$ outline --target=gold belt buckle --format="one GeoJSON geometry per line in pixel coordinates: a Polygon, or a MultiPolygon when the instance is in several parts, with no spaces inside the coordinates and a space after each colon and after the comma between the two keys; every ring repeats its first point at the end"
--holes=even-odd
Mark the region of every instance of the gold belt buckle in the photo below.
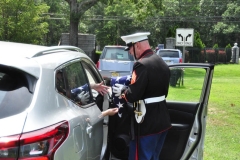
{"type": "Polygon", "coordinates": [[[136,110],[134,110],[134,113],[138,115],[136,116],[141,116],[143,114],[141,113],[143,112],[139,111],[140,103],[139,101],[135,102],[134,103],[134,108],[136,108],[136,110]]]}
{"type": "Polygon", "coordinates": [[[135,111],[133,112],[139,116],[143,115],[142,114],[141,110],[140,112],[135,110],[135,111]]]}

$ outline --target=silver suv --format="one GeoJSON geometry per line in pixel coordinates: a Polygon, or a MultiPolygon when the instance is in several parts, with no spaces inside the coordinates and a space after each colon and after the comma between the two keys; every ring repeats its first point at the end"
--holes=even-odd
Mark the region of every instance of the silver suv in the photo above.
{"type": "Polygon", "coordinates": [[[50,160],[98,160],[102,158],[102,149],[106,148],[106,137],[103,133],[103,119],[98,117],[103,109],[104,98],[96,91],[90,88],[90,83],[99,83],[103,80],[95,65],[87,55],[80,49],[76,47],[66,46],[61,46],[51,47],[5,42],[0,42],[0,132],[0,160],[12,159],[32,159],[36,160],[41,159],[50,160]],[[77,94],[81,92],[89,93],[89,100],[82,104],[77,94]]]}
{"type": "Polygon", "coordinates": [[[182,63],[182,52],[178,49],[161,49],[159,50],[158,50],[156,54],[159,55],[169,66],[169,64],[182,63]]]}

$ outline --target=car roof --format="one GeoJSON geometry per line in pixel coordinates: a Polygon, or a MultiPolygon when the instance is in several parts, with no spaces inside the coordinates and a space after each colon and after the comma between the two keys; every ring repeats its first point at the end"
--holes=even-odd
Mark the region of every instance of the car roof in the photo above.
{"type": "Polygon", "coordinates": [[[14,54],[16,56],[29,57],[27,58],[31,57],[38,52],[45,49],[46,47],[47,46],[43,46],[28,44],[18,43],[14,42],[10,42],[0,41],[1,50],[0,54],[2,55],[3,53],[6,57],[6,52],[7,54],[7,55],[14,54]]]}
{"type": "Polygon", "coordinates": [[[71,60],[83,57],[90,59],[80,48],[72,46],[52,46],[52,47],[37,45],[19,43],[11,42],[6,42],[0,41],[0,64],[1,64],[13,67],[19,69],[32,75],[36,77],[37,79],[40,75],[40,72],[43,68],[54,69],[58,67],[60,65],[71,60]]]}

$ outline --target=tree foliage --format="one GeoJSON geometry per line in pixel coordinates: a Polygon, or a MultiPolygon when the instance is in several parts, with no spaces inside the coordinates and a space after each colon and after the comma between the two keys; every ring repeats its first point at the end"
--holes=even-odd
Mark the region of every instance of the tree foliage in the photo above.
{"type": "MultiPolygon", "coordinates": [[[[97,4],[97,2],[103,2],[104,4],[108,4],[108,6],[105,11],[108,12],[107,9],[112,7],[114,14],[118,14],[124,8],[118,7],[123,5],[124,3],[128,5],[124,7],[125,11],[132,12],[132,18],[142,21],[143,20],[150,16],[153,16],[160,8],[161,10],[162,2],[161,0],[137,0],[139,1],[133,0],[125,0],[120,2],[115,0],[110,0],[108,1],[104,0],[100,1],[94,0],[77,0],[79,1],[73,0],[66,0],[68,3],[70,7],[70,44],[73,45],[77,46],[78,38],[78,34],[79,30],[78,26],[80,23],[80,21],[83,16],[85,12],[93,6],[97,4]],[[130,8],[128,7],[132,5],[135,10],[128,10],[125,8],[130,8]],[[117,10],[120,9],[120,11],[117,10]]],[[[109,28],[107,29],[112,28],[113,24],[114,25],[116,26],[115,22],[110,21],[104,27],[109,28]]],[[[115,32],[113,36],[110,32],[108,35],[110,39],[112,36],[113,38],[116,33],[115,32]]],[[[105,13],[108,14],[110,13],[105,13]]]]}
{"type": "Polygon", "coordinates": [[[234,38],[235,41],[238,41],[240,37],[239,36],[240,31],[240,27],[238,23],[233,23],[239,16],[240,18],[240,2],[238,1],[234,1],[231,3],[227,4],[227,8],[222,15],[224,21],[222,22],[218,22],[214,27],[214,33],[222,33],[226,35],[233,34],[235,35],[234,38]],[[229,21],[229,20],[233,21],[232,23],[230,22],[229,21]]]}
{"type": "MultiPolygon", "coordinates": [[[[82,22],[85,24],[87,24],[88,28],[87,33],[96,34],[97,44],[102,48],[106,45],[125,45],[125,44],[120,37],[123,35],[133,33],[131,32],[136,32],[137,28],[135,23],[134,25],[134,16],[132,11],[135,10],[135,4],[134,4],[129,1],[128,2],[124,1],[123,0],[120,4],[117,0],[113,0],[110,5],[105,4],[103,3],[99,3],[92,8],[87,12],[86,13],[85,18],[82,22]],[[97,16],[100,15],[102,16],[97,16]]],[[[82,29],[83,25],[81,22],[81,27],[82,29]]]]}
{"type": "Polygon", "coordinates": [[[194,44],[199,47],[204,46],[212,46],[217,43],[220,48],[238,41],[240,29],[238,24],[240,15],[239,0],[227,0],[223,1],[215,0],[124,0],[120,1],[116,0],[27,0],[0,0],[0,39],[5,40],[30,43],[40,43],[46,45],[56,45],[60,39],[62,32],[70,32],[70,45],[77,45],[78,33],[92,34],[96,35],[96,42],[101,48],[105,45],[110,44],[126,45],[119,37],[136,32],[150,32],[149,40],[151,45],[155,48],[156,44],[164,44],[167,37],[175,37],[177,28],[193,28],[200,38],[194,39],[194,44]]]}
{"type": "Polygon", "coordinates": [[[68,33],[69,31],[69,8],[66,2],[62,0],[44,0],[44,1],[49,7],[48,13],[44,13],[50,17],[45,21],[48,23],[48,31],[46,35],[45,33],[45,39],[44,44],[49,46],[50,45],[58,45],[60,41],[62,32],[63,33],[68,33]]]}
{"type": "Polygon", "coordinates": [[[49,17],[42,14],[48,12],[49,7],[44,3],[35,3],[35,1],[31,0],[28,1],[24,0],[1,0],[0,3],[0,27],[1,25],[0,34],[0,39],[6,41],[22,42],[29,43],[38,44],[42,43],[44,35],[45,34],[46,34],[48,30],[47,31],[48,24],[45,20],[49,17]]]}

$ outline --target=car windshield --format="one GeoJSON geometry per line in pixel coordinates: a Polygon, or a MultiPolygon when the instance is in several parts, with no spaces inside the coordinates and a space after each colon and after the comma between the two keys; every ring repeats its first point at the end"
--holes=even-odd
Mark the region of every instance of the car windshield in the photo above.
{"type": "Polygon", "coordinates": [[[179,58],[179,52],[177,51],[166,51],[160,50],[158,54],[159,56],[164,57],[168,57],[179,58]]]}
{"type": "Polygon", "coordinates": [[[106,50],[105,59],[116,60],[123,60],[132,61],[133,59],[133,57],[127,52],[129,51],[125,51],[124,48],[109,48],[106,50]]]}
{"type": "Polygon", "coordinates": [[[4,70],[3,72],[1,66],[0,68],[0,119],[14,115],[22,112],[27,108],[28,108],[31,102],[32,98],[32,94],[27,87],[28,85],[26,77],[22,72],[18,71],[10,70],[4,70]]]}

